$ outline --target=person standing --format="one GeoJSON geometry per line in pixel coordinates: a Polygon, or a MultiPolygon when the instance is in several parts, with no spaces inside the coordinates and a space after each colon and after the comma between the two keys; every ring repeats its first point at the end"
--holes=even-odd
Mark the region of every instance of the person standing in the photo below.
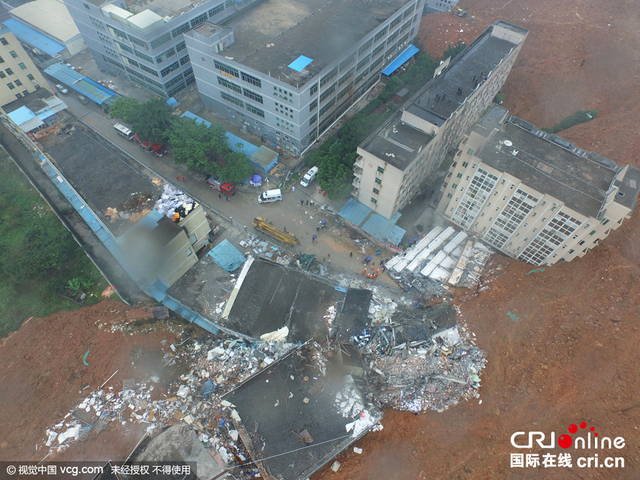
{"type": "Polygon", "coordinates": [[[293,193],[294,191],[295,193],[295,185],[292,185],[291,189],[293,193]]]}

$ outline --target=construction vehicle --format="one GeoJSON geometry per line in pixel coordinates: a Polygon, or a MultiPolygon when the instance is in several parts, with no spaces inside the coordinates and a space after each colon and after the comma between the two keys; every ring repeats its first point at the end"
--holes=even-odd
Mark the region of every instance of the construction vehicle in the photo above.
{"type": "Polygon", "coordinates": [[[299,245],[299,241],[295,235],[286,231],[286,228],[281,230],[273,226],[269,220],[259,217],[255,217],[253,221],[253,225],[256,230],[260,231],[284,244],[288,246],[294,246],[299,245]]]}
{"type": "Polygon", "coordinates": [[[452,14],[462,18],[467,17],[468,13],[468,11],[466,8],[464,9],[456,7],[452,7],[452,14]]]}
{"type": "Polygon", "coordinates": [[[223,182],[216,177],[212,176],[207,179],[207,184],[214,190],[229,197],[233,197],[236,193],[236,189],[235,189],[234,185],[228,182],[223,182]]]}

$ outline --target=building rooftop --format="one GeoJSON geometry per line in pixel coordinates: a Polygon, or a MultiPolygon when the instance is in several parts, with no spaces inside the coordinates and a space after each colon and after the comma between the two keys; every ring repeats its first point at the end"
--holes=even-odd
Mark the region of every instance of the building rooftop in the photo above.
{"type": "MultiPolygon", "coordinates": [[[[148,0],[150,1],[137,2],[131,6],[132,11],[136,13],[141,13],[147,10],[149,10],[163,17],[167,16],[176,17],[198,6],[208,2],[211,0],[204,1],[174,0],[148,0]]],[[[216,2],[211,2],[212,6],[216,2]]]]}
{"type": "Polygon", "coordinates": [[[622,169],[609,159],[594,160],[589,152],[577,148],[570,142],[554,135],[546,134],[536,129],[528,130],[509,117],[499,130],[474,154],[489,166],[519,178],[523,183],[540,192],[555,197],[580,214],[596,217],[617,173],[622,169]]]}
{"type": "Polygon", "coordinates": [[[6,20],[3,23],[18,39],[38,49],[48,55],[53,56],[58,54],[66,49],[65,45],[62,44],[14,18],[6,20]]]}
{"type": "Polygon", "coordinates": [[[48,35],[59,42],[63,44],[80,36],[79,31],[72,18],[65,4],[60,0],[37,0],[25,4],[11,10],[10,14],[14,17],[48,35]]]}
{"type": "MultiPolygon", "coordinates": [[[[516,45],[511,42],[492,36],[492,27],[486,30],[466,49],[437,77],[423,88],[411,101],[412,105],[420,108],[410,112],[422,117],[426,113],[445,119],[449,118],[467,98],[500,63],[511,51],[516,45]],[[421,116],[420,112],[425,112],[421,116]]],[[[429,117],[424,119],[432,121],[429,117]]]]}
{"type": "Polygon", "coordinates": [[[633,166],[628,166],[626,171],[622,179],[614,181],[614,185],[619,188],[619,190],[615,198],[615,202],[628,208],[633,211],[635,208],[637,201],[638,194],[640,190],[640,169],[633,166]]]}
{"type": "Polygon", "coordinates": [[[401,117],[402,112],[398,112],[378,130],[375,135],[370,136],[361,146],[366,151],[385,161],[398,169],[403,170],[410,165],[423,148],[431,141],[433,137],[402,122],[401,117]]]}
{"type": "Polygon", "coordinates": [[[322,70],[347,52],[360,40],[408,2],[408,0],[370,0],[366,2],[355,2],[348,0],[267,0],[249,7],[224,21],[222,25],[233,28],[235,41],[222,54],[249,67],[294,86],[303,85],[322,70]],[[300,72],[288,67],[301,56],[305,56],[313,61],[300,72]]]}

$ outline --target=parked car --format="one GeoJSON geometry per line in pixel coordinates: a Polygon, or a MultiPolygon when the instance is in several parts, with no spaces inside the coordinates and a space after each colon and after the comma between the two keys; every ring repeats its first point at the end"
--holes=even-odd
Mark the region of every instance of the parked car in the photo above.
{"type": "Polygon", "coordinates": [[[56,84],[55,86],[57,90],[61,93],[65,95],[69,93],[68,89],[63,86],[59,84],[56,84]]]}

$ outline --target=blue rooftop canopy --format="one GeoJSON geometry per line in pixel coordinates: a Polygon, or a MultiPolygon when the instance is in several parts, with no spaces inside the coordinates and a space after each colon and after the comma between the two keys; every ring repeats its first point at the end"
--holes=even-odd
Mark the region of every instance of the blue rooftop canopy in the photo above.
{"type": "Polygon", "coordinates": [[[81,94],[100,105],[105,103],[110,104],[119,94],[103,86],[89,78],[81,74],[72,68],[62,63],[55,63],[44,70],[44,72],[81,94]]]}
{"type": "Polygon", "coordinates": [[[388,76],[392,74],[411,58],[418,53],[419,49],[413,45],[409,45],[388,67],[383,70],[382,74],[388,76]]]}
{"type": "Polygon", "coordinates": [[[407,231],[396,225],[396,223],[401,215],[398,211],[389,220],[374,211],[365,205],[351,198],[346,203],[338,212],[338,216],[343,218],[356,227],[380,241],[395,246],[399,244],[406,232],[407,231]]]}
{"type": "Polygon", "coordinates": [[[66,46],[46,36],[25,24],[13,18],[11,18],[3,22],[3,23],[18,39],[40,50],[50,56],[53,56],[61,52],[66,49],[66,46]]]}
{"type": "Polygon", "coordinates": [[[313,61],[313,60],[307,57],[300,55],[295,61],[288,65],[288,67],[299,72],[300,72],[313,61]]]}

